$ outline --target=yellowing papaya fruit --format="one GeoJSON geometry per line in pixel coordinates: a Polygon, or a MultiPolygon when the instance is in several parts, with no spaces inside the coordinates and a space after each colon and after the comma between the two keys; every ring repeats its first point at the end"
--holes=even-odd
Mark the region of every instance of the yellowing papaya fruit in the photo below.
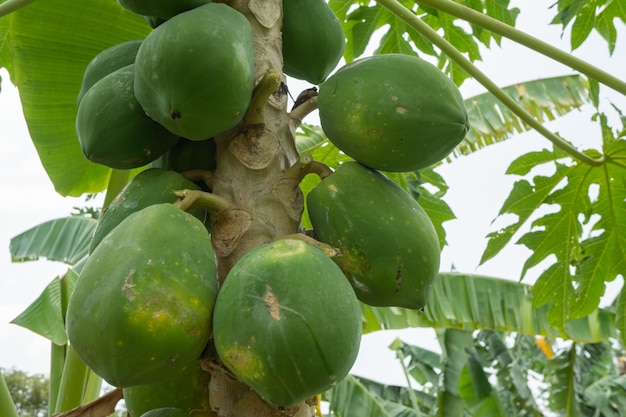
{"type": "Polygon", "coordinates": [[[338,70],[319,87],[318,104],[321,125],[331,142],[348,155],[365,165],[383,171],[413,171],[427,167],[445,158],[464,138],[469,128],[468,116],[460,92],[453,82],[435,66],[415,56],[399,54],[384,54],[356,60],[338,70]]]}
{"type": "Polygon", "coordinates": [[[69,302],[66,319],[68,338],[79,357],[97,374],[113,386],[125,388],[130,386],[160,383],[168,380],[192,366],[197,366],[197,360],[207,343],[212,330],[211,320],[217,289],[215,260],[208,232],[200,220],[168,203],[149,206],[128,216],[102,240],[85,262],[69,302]]]}
{"type": "Polygon", "coordinates": [[[316,235],[319,240],[339,249],[342,255],[336,260],[354,288],[357,296],[362,302],[374,306],[394,306],[419,309],[425,305],[433,282],[438,272],[440,260],[440,247],[437,235],[431,220],[416,200],[398,185],[382,174],[353,161],[342,164],[331,174],[320,182],[307,196],[308,213],[316,235]]]}
{"type": "Polygon", "coordinates": [[[174,407],[184,409],[210,409],[209,396],[209,388],[210,374],[200,368],[198,363],[169,380],[158,384],[138,385],[123,389],[123,395],[128,413],[130,417],[139,417],[150,410],[167,407],[174,407]]]}
{"type": "Polygon", "coordinates": [[[132,40],[117,44],[98,53],[88,64],[84,72],[80,91],[77,97],[77,104],[79,104],[82,98],[91,86],[105,76],[121,68],[134,63],[136,55],[142,40],[132,40]]]}
{"type": "Polygon", "coordinates": [[[317,85],[324,81],[335,68],[342,57],[345,49],[345,35],[341,24],[325,0],[283,0],[283,25],[282,29],[284,70],[285,74],[317,85]]]}
{"type": "Polygon", "coordinates": [[[337,265],[320,250],[300,240],[280,240],[254,248],[240,259],[229,272],[219,292],[214,311],[214,341],[220,359],[237,377],[252,388],[266,401],[276,406],[289,407],[328,389],[348,374],[358,353],[362,324],[360,309],[353,290],[337,265]]]}
{"type": "Polygon", "coordinates": [[[152,16],[164,19],[168,19],[182,12],[187,11],[208,3],[212,0],[118,0],[119,4],[125,8],[135,13],[146,16],[152,16]]]}
{"type": "MultiPolygon", "coordinates": [[[[174,203],[178,198],[172,191],[185,189],[198,190],[199,186],[185,178],[177,172],[156,168],[151,168],[138,173],[119,193],[102,213],[90,244],[90,254],[94,250],[105,236],[110,232],[123,220],[131,214],[151,205],[163,203],[174,203]]],[[[204,223],[206,215],[205,210],[193,209],[188,212],[204,223]]]]}
{"type": "Polygon", "coordinates": [[[252,34],[250,25],[244,16],[233,8],[221,3],[210,3],[172,17],[152,31],[143,41],[136,58],[135,92],[137,99],[147,114],[175,134],[191,140],[204,140],[233,127],[241,120],[250,102],[253,88],[254,65],[252,51],[252,34]]]}
{"type": "Polygon", "coordinates": [[[130,169],[143,166],[156,159],[177,142],[179,138],[147,116],[136,99],[133,90],[135,75],[134,64],[130,64],[107,75],[95,83],[85,94],[79,103],[76,121],[76,131],[82,151],[86,158],[93,162],[117,169],[130,169]]]}

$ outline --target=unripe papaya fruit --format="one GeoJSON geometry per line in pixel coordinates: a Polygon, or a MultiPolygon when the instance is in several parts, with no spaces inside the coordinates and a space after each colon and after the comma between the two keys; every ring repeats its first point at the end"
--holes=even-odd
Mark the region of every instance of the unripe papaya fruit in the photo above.
{"type": "Polygon", "coordinates": [[[142,41],[140,40],[133,40],[117,44],[98,53],[88,64],[84,72],[81,88],[77,97],[77,103],[78,105],[84,95],[94,84],[105,76],[121,68],[134,63],[137,52],[142,41]]]}
{"type": "Polygon", "coordinates": [[[107,75],[94,84],[80,100],[76,121],[76,130],[82,151],[86,158],[93,162],[117,169],[130,169],[143,166],[157,158],[177,142],[180,138],[147,116],[137,101],[133,92],[135,72],[133,63],[107,75]]]}
{"type": "Polygon", "coordinates": [[[331,175],[322,180],[307,196],[308,213],[318,239],[340,250],[341,254],[337,261],[356,291],[357,296],[362,302],[374,306],[395,306],[418,309],[424,306],[439,268],[440,258],[440,248],[438,238],[431,220],[419,204],[398,185],[380,173],[353,161],[342,163],[331,175]]]}
{"type": "Polygon", "coordinates": [[[217,164],[216,157],[216,145],[213,138],[201,141],[194,141],[181,138],[177,144],[166,152],[156,160],[151,163],[149,167],[153,167],[182,172],[190,170],[207,170],[211,171],[215,170],[217,164]]]}
{"type": "Polygon", "coordinates": [[[326,390],[344,378],[350,370],[358,353],[362,325],[361,312],[353,290],[337,265],[320,250],[300,240],[281,240],[256,247],[241,258],[232,268],[220,290],[214,311],[214,341],[220,359],[237,377],[252,388],[266,401],[276,406],[289,407],[326,390]]]}
{"type": "Polygon", "coordinates": [[[284,70],[285,74],[295,78],[305,80],[314,84],[318,84],[325,80],[339,62],[345,49],[345,35],[341,24],[325,0],[283,0],[283,25],[282,29],[284,70]]]}
{"type": "Polygon", "coordinates": [[[210,3],[175,16],[154,29],[143,41],[136,58],[135,93],[138,101],[149,116],[177,135],[193,140],[204,140],[233,127],[241,120],[250,102],[253,88],[254,65],[252,51],[252,34],[250,25],[244,16],[233,8],[221,3],[210,3]]]}
{"type": "MultiPolygon", "coordinates": [[[[136,175],[119,193],[111,202],[101,215],[90,245],[90,254],[94,250],[105,236],[110,232],[123,220],[131,214],[151,205],[162,203],[174,203],[178,198],[172,191],[185,189],[198,190],[199,186],[185,178],[177,172],[155,168],[142,171],[136,175]]],[[[188,212],[204,223],[206,215],[205,210],[193,209],[188,212]]]]}
{"type": "Polygon", "coordinates": [[[384,171],[413,171],[427,167],[445,158],[464,138],[469,128],[468,118],[460,92],[453,82],[435,66],[415,56],[399,54],[384,54],[356,60],[338,70],[319,87],[318,104],[321,125],[331,142],[348,155],[367,166],[384,171]]]}
{"type": "Polygon", "coordinates": [[[136,385],[160,383],[168,380],[192,366],[197,366],[197,360],[208,341],[212,330],[211,320],[217,289],[215,260],[208,232],[204,225],[193,216],[168,203],[149,206],[130,215],[102,240],[86,261],[69,301],[66,320],[69,341],[80,358],[97,374],[113,386],[125,388],[136,385]]]}
{"type": "Polygon", "coordinates": [[[168,19],[180,13],[187,11],[205,4],[210,3],[211,0],[118,0],[119,4],[125,8],[135,13],[146,16],[154,16],[163,19],[168,19]]]}
{"type": "Polygon", "coordinates": [[[139,417],[146,412],[154,409],[166,407],[174,407],[184,409],[210,409],[209,396],[209,388],[210,374],[196,365],[189,368],[172,379],[162,383],[158,384],[139,385],[122,389],[125,402],[126,408],[130,417],[139,417]]]}

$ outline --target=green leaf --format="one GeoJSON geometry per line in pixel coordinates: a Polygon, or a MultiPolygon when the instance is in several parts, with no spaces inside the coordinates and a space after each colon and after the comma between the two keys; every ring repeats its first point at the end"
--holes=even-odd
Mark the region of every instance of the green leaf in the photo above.
{"type": "Polygon", "coordinates": [[[125,10],[116,2],[109,0],[93,0],[76,2],[71,0],[47,0],[36,2],[5,17],[0,20],[0,67],[6,67],[10,72],[12,82],[18,87],[24,114],[31,137],[44,167],[56,190],[62,195],[77,196],[87,192],[94,193],[106,188],[110,169],[91,163],[82,154],[75,131],[76,97],[81,85],[83,71],[90,60],[99,52],[115,44],[132,39],[142,39],[151,30],[141,17],[125,10]]]}
{"type": "Polygon", "coordinates": [[[466,410],[473,415],[477,415],[483,417],[502,417],[506,414],[497,391],[493,389],[488,379],[488,376],[483,368],[485,366],[480,359],[474,348],[467,351],[468,354],[466,366],[462,369],[459,385],[459,394],[465,403],[466,410]]]}
{"type": "MultiPolygon", "coordinates": [[[[551,120],[564,115],[590,101],[587,84],[582,77],[575,75],[567,75],[520,83],[504,87],[504,91],[525,107],[528,112],[539,121],[551,120]]],[[[463,141],[452,153],[450,157],[456,157],[469,154],[489,145],[508,139],[511,135],[528,130],[529,127],[493,96],[489,92],[465,99],[464,103],[468,114],[470,125],[470,130],[463,141]]]]}
{"type": "Polygon", "coordinates": [[[97,221],[92,218],[74,216],[48,221],[34,227],[12,238],[10,244],[10,250],[13,262],[33,261],[43,257],[53,261],[58,261],[73,265],[87,255],[92,236],[97,225],[97,221]]]}
{"type": "Polygon", "coordinates": [[[544,369],[544,377],[550,388],[547,392],[548,394],[548,405],[551,410],[567,417],[577,417],[581,415],[578,407],[578,403],[576,397],[575,381],[576,375],[575,371],[576,351],[576,345],[572,344],[570,348],[566,349],[552,360],[547,362],[547,366],[544,369]]]}
{"type": "Polygon", "coordinates": [[[531,286],[508,280],[484,276],[453,273],[440,273],[435,280],[424,312],[393,307],[386,308],[369,306],[361,304],[365,333],[386,329],[400,329],[412,327],[449,328],[471,330],[487,329],[531,335],[540,335],[589,342],[596,342],[616,336],[615,317],[610,311],[599,309],[585,317],[567,322],[564,329],[560,329],[550,324],[547,317],[549,306],[533,308],[533,290],[531,286]]]}
{"type": "MultiPolygon", "coordinates": [[[[352,375],[367,391],[382,402],[385,408],[385,404],[395,403],[407,407],[411,407],[411,393],[409,387],[382,384],[382,383],[358,376],[352,375]]],[[[421,390],[412,390],[423,413],[429,414],[434,409],[436,400],[435,397],[421,390]]]]}
{"type": "Polygon", "coordinates": [[[587,0],[580,10],[572,26],[571,41],[571,49],[574,50],[578,48],[588,37],[595,25],[597,0],[587,0]]]}
{"type": "Polygon", "coordinates": [[[354,416],[365,417],[418,417],[415,412],[407,407],[397,403],[381,399],[370,392],[356,377],[350,375],[340,382],[327,394],[329,398],[330,408],[337,417],[350,417],[354,416]]]}
{"type": "Polygon", "coordinates": [[[67,344],[67,338],[64,319],[68,300],[77,279],[78,275],[70,270],[63,278],[55,278],[43,291],[28,308],[10,322],[28,329],[39,335],[48,339],[53,343],[60,346],[67,344]]]}

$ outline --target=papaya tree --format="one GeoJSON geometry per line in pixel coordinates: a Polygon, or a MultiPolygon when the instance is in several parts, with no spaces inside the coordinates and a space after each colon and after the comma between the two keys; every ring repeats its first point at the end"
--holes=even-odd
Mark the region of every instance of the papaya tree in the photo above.
{"type": "MultiPolygon", "coordinates": [[[[566,375],[585,376],[591,355],[609,363],[624,330],[624,295],[609,309],[598,308],[607,283],[624,274],[624,126],[613,129],[600,109],[596,115],[602,137],[600,150],[580,150],[544,126],[542,119],[567,112],[587,101],[599,109],[601,85],[626,95],[625,81],[514,28],[519,11],[506,1],[396,0],[361,1],[231,0],[227,1],[57,0],[40,1],[10,0],[0,3],[0,66],[6,68],[18,90],[32,139],[54,187],[64,197],[105,192],[100,219],[77,216],[53,220],[17,236],[11,244],[12,258],[26,260],[44,256],[70,265],[15,322],[51,339],[50,414],[108,415],[123,396],[130,416],[319,416],[322,397],[336,415],[507,415],[542,415],[542,408],[533,402],[525,376],[537,368],[559,384],[566,375]],[[444,223],[455,216],[445,201],[446,184],[435,168],[446,158],[467,154],[531,127],[552,143],[552,147],[517,157],[507,173],[520,176],[499,214],[516,214],[518,221],[491,233],[482,261],[495,257],[532,220],[531,228],[518,241],[532,251],[523,272],[542,262],[551,262],[532,287],[508,280],[440,271],[440,250],[446,243],[444,223]],[[417,350],[398,342],[394,346],[408,377],[425,385],[422,389],[393,389],[349,376],[363,332],[420,326],[438,329],[442,355],[417,350]],[[472,63],[480,58],[479,45],[488,47],[506,37],[570,67],[576,74],[500,88],[472,63]],[[514,334],[520,346],[537,337],[575,341],[559,351],[565,373],[541,365],[510,367],[512,354],[502,332],[514,334]],[[485,86],[487,94],[463,100],[457,87],[470,78],[485,86]],[[294,77],[313,86],[300,92],[289,90],[294,77]],[[534,167],[553,167],[552,175],[527,176],[534,167]],[[315,110],[322,126],[302,123],[315,110]],[[488,378],[493,369],[503,370],[494,388],[488,378]],[[103,379],[117,389],[100,396],[103,379]],[[542,214],[544,205],[558,206],[561,211],[542,214]],[[376,47],[372,56],[364,56],[368,45],[376,47]]],[[[572,48],[580,47],[594,27],[615,48],[615,19],[626,20],[622,1],[570,2],[558,1],[554,22],[572,26],[572,48]]],[[[619,392],[622,381],[612,368],[602,375],[604,385],[576,380],[578,391],[554,391],[549,398],[554,408],[607,414],[624,408],[608,406],[599,392],[619,392]]],[[[15,416],[3,383],[0,387],[4,415],[15,416]]]]}

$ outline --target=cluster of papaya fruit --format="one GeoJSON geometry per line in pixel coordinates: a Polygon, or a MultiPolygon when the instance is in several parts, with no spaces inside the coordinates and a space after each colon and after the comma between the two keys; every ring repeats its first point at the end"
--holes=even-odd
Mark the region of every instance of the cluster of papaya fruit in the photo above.
{"type": "Polygon", "coordinates": [[[254,91],[253,31],[246,17],[229,5],[205,0],[118,0],[123,7],[142,16],[154,30],[144,39],[118,44],[99,53],[86,67],[79,96],[76,129],[82,151],[89,160],[116,169],[148,168],[136,175],[103,212],[68,307],[66,323],[70,344],[81,359],[108,383],[122,388],[130,417],[175,417],[189,414],[187,410],[210,410],[210,376],[197,360],[209,350],[229,372],[274,407],[290,408],[332,387],[349,373],[358,353],[362,323],[360,303],[422,309],[439,268],[440,246],[435,228],[419,202],[381,172],[417,171],[444,159],[468,132],[468,120],[458,88],[439,69],[417,57],[397,54],[379,55],[354,61],[333,73],[345,51],[343,28],[325,0],[283,0],[282,49],[285,74],[320,86],[316,100],[322,127],[332,143],[353,160],[321,175],[322,180],[306,197],[316,244],[309,237],[288,237],[252,248],[235,263],[219,287],[209,214],[203,209],[182,207],[176,190],[211,191],[190,172],[211,172],[217,168],[215,136],[238,126],[250,105],[254,91]]]}

